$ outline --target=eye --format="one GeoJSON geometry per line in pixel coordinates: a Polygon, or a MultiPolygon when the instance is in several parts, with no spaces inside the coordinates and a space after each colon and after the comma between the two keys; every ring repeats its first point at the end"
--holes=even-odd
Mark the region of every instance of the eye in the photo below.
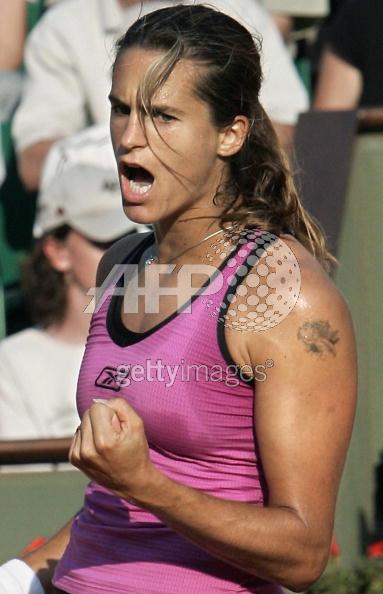
{"type": "Polygon", "coordinates": [[[175,120],[176,119],[175,117],[168,114],[159,110],[155,110],[151,113],[153,118],[158,120],[163,123],[168,123],[175,120]]]}
{"type": "Polygon", "coordinates": [[[111,111],[114,115],[121,116],[125,116],[130,114],[130,109],[127,105],[119,104],[115,103],[117,104],[111,104],[111,111]]]}

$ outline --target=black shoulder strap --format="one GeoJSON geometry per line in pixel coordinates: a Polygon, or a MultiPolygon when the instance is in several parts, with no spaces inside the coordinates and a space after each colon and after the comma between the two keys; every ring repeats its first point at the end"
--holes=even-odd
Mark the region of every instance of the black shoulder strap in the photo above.
{"type": "Polygon", "coordinates": [[[105,253],[101,259],[97,269],[96,284],[96,288],[100,288],[115,264],[120,264],[142,243],[151,235],[153,235],[153,231],[130,234],[122,238],[112,245],[105,253]]]}

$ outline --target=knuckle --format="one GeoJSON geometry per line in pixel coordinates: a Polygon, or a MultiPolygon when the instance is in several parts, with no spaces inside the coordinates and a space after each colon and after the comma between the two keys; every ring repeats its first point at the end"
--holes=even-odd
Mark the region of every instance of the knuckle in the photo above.
{"type": "Polygon", "coordinates": [[[143,431],[144,428],[144,424],[142,418],[138,416],[137,416],[132,420],[131,424],[134,429],[138,431],[143,431]]]}
{"type": "Polygon", "coordinates": [[[98,437],[95,443],[96,449],[98,453],[105,453],[109,451],[112,447],[112,445],[110,441],[105,436],[101,436],[99,437],[98,437]]]}
{"type": "Polygon", "coordinates": [[[69,460],[72,465],[76,467],[79,467],[80,463],[80,460],[78,456],[74,453],[73,453],[69,455],[69,460]]]}
{"type": "Polygon", "coordinates": [[[94,458],[94,453],[95,455],[94,449],[92,448],[87,445],[83,445],[81,448],[80,454],[80,458],[85,461],[87,462],[91,462],[94,458]]]}

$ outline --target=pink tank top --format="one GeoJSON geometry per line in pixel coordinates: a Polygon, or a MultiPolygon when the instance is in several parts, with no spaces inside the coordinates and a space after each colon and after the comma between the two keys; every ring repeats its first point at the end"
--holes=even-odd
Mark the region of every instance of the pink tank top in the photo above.
{"type": "MultiPolygon", "coordinates": [[[[92,403],[92,398],[124,397],[143,419],[152,461],[163,472],[176,481],[223,499],[248,502],[261,506],[265,504],[267,495],[254,430],[254,383],[247,378],[238,376],[225,344],[224,325],[218,320],[230,295],[230,280],[235,272],[242,279],[258,245],[250,238],[227,257],[213,276],[191,299],[191,314],[184,307],[147,332],[137,333],[127,330],[120,320],[121,297],[109,295],[93,318],[78,383],[77,400],[80,417],[92,403]]],[[[282,594],[281,588],[254,577],[218,559],[168,527],[152,514],[118,497],[92,481],[86,489],[84,507],[74,521],[69,545],[56,569],[54,581],[55,586],[73,594],[194,594],[253,593],[282,594]]],[[[133,252],[126,263],[135,263],[154,238],[150,234],[133,252]]]]}

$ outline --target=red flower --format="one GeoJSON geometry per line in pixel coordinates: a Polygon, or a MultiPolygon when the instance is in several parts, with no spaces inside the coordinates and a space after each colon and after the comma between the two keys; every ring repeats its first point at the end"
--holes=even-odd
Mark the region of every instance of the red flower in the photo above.
{"type": "Polygon", "coordinates": [[[373,543],[368,546],[367,551],[367,556],[370,557],[383,557],[383,540],[381,540],[373,543]]]}
{"type": "Polygon", "coordinates": [[[334,558],[335,557],[339,557],[341,552],[339,547],[336,541],[335,536],[333,536],[330,548],[330,557],[334,558]]]}

